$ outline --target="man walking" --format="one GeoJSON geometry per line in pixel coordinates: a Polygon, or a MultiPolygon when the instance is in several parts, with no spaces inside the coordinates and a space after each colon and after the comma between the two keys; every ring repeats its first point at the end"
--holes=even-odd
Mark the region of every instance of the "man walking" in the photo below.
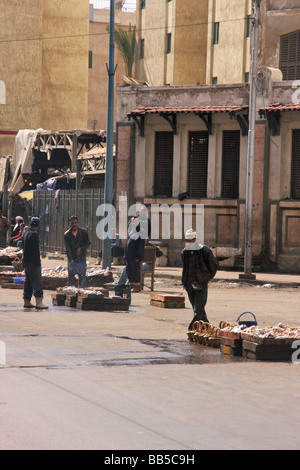
{"type": "Polygon", "coordinates": [[[90,242],[87,230],[78,226],[78,220],[77,216],[71,216],[69,220],[70,226],[69,230],[65,232],[64,236],[67,256],[68,260],[68,286],[74,286],[76,280],[75,275],[79,275],[79,287],[83,288],[85,286],[86,276],[86,259],[88,246],[90,245],[90,242]]]}
{"type": "Polygon", "coordinates": [[[27,308],[47,309],[48,307],[43,304],[43,290],[40,255],[39,242],[39,238],[37,232],[40,223],[40,219],[37,217],[32,217],[30,221],[29,228],[23,232],[22,240],[23,252],[22,260],[25,271],[24,292],[23,290],[24,307],[27,308]],[[36,305],[34,306],[31,302],[32,295],[34,295],[36,299],[36,305]]]}
{"type": "Polygon", "coordinates": [[[185,239],[186,245],[181,255],[182,257],[183,268],[182,275],[182,283],[188,294],[188,296],[193,308],[194,315],[188,329],[191,330],[194,322],[202,320],[204,322],[209,322],[205,310],[205,306],[207,302],[208,286],[208,281],[215,276],[217,269],[217,263],[211,250],[206,245],[200,245],[197,241],[197,233],[191,229],[185,233],[185,239]]]}
{"type": "Polygon", "coordinates": [[[6,247],[6,238],[7,232],[10,226],[8,221],[7,219],[3,214],[2,210],[0,208],[0,248],[2,248],[6,247]]]}

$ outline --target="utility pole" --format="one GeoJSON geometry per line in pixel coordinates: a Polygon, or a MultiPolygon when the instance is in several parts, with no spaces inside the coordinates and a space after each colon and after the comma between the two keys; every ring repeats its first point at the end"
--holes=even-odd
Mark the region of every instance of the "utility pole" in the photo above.
{"type": "Polygon", "coordinates": [[[244,270],[244,274],[239,276],[240,278],[247,279],[256,279],[255,275],[251,274],[252,268],[252,240],[253,218],[253,193],[255,150],[255,137],[256,115],[256,99],[257,93],[256,89],[257,71],[258,45],[258,40],[260,13],[260,6],[261,0],[253,0],[252,22],[253,26],[252,31],[252,46],[251,69],[250,101],[249,108],[249,124],[248,139],[247,162],[247,173],[246,196],[245,230],[245,247],[244,270]]]}
{"type": "MultiPolygon", "coordinates": [[[[109,55],[108,78],[108,99],[107,122],[106,153],[105,178],[105,205],[112,205],[113,193],[113,138],[114,116],[114,77],[115,73],[114,58],[114,32],[115,10],[115,0],[110,0],[110,15],[109,38],[109,55]]],[[[111,230],[111,224],[108,224],[107,238],[103,239],[103,247],[102,251],[103,261],[103,268],[111,267],[111,241],[112,237],[111,230]]]]}

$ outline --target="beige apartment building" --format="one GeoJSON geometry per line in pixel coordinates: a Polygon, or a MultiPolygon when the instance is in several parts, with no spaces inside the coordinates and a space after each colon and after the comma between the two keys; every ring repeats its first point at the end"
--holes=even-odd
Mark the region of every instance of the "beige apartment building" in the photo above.
{"type": "Polygon", "coordinates": [[[151,86],[178,85],[212,84],[244,83],[249,80],[250,64],[250,40],[252,1],[248,0],[137,0],[137,28],[138,32],[137,77],[148,82],[151,86]]]}
{"type": "Polygon", "coordinates": [[[25,0],[21,2],[17,0],[6,1],[0,0],[1,17],[0,50],[0,155],[12,154],[14,147],[14,136],[19,129],[35,129],[42,128],[48,130],[86,128],[88,119],[88,61],[89,39],[89,0],[25,0]]]}
{"type": "MultiPolygon", "coordinates": [[[[109,34],[107,30],[109,26],[110,13],[110,9],[95,9],[90,6],[89,46],[88,57],[89,57],[88,70],[88,120],[87,125],[89,129],[96,129],[101,130],[106,129],[107,119],[107,108],[108,80],[107,65],[109,61],[109,34]]],[[[135,12],[128,12],[115,8],[115,27],[117,31],[120,27],[126,31],[130,25],[134,28],[136,21],[136,16],[135,12]]],[[[116,85],[122,81],[122,77],[125,73],[125,68],[123,59],[116,45],[115,46],[115,67],[116,67],[114,80],[116,85]]],[[[116,93],[115,95],[115,110],[116,108],[116,93]]]]}

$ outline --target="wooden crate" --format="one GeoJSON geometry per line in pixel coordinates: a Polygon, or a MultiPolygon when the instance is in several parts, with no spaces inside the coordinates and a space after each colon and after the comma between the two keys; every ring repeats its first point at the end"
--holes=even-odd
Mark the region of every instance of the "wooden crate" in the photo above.
{"type": "Polygon", "coordinates": [[[290,344],[285,344],[281,342],[277,344],[272,341],[269,345],[266,341],[262,344],[256,343],[252,341],[247,341],[243,340],[243,357],[250,359],[258,360],[277,361],[291,361],[292,357],[293,351],[290,344]]]}
{"type": "Polygon", "coordinates": [[[183,296],[175,295],[151,294],[150,297],[150,305],[159,307],[164,308],[185,308],[185,297],[183,296]]]}
{"type": "Polygon", "coordinates": [[[53,305],[60,306],[64,306],[65,304],[66,299],[66,295],[57,293],[55,294],[51,294],[52,302],[53,305]]]}
{"type": "Polygon", "coordinates": [[[220,350],[222,354],[237,357],[242,357],[243,355],[243,348],[241,347],[233,347],[226,345],[221,344],[220,346],[220,350]]]}
{"type": "Polygon", "coordinates": [[[222,353],[225,354],[233,356],[240,356],[240,358],[243,354],[243,341],[241,338],[240,333],[225,332],[221,331],[220,332],[220,348],[222,353]]]}

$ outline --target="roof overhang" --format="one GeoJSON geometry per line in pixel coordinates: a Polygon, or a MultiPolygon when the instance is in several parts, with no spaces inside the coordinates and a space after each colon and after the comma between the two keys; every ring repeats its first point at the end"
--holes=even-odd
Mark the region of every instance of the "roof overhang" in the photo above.
{"type": "Polygon", "coordinates": [[[272,136],[280,135],[280,121],[282,112],[289,112],[300,111],[300,104],[285,104],[275,103],[277,104],[272,104],[263,108],[258,111],[261,118],[265,118],[267,120],[270,132],[272,136]]]}
{"type": "Polygon", "coordinates": [[[177,134],[177,114],[190,114],[198,116],[205,124],[210,134],[212,134],[212,114],[228,113],[231,119],[237,119],[241,127],[242,133],[243,135],[247,135],[248,131],[248,114],[249,106],[236,106],[232,105],[230,106],[206,106],[184,107],[140,107],[127,114],[128,118],[133,120],[137,124],[141,136],[144,137],[145,116],[150,115],[158,115],[167,120],[174,134],[177,134]]]}

